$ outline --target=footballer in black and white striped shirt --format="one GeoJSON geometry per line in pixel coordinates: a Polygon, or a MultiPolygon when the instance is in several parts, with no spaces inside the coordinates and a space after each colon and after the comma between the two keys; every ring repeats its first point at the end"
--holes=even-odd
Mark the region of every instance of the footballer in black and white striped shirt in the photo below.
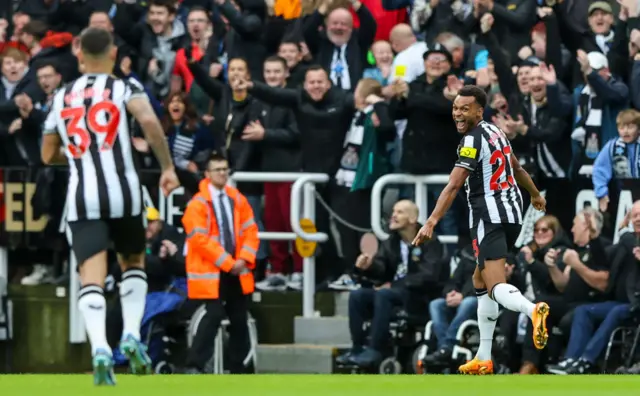
{"type": "Polygon", "coordinates": [[[137,82],[120,80],[111,75],[115,62],[117,49],[109,32],[99,28],[86,28],[74,49],[84,76],[67,84],[54,95],[44,127],[42,159],[45,164],[69,163],[69,181],[67,197],[67,219],[71,234],[72,249],[78,263],[82,287],[79,293],[79,308],[84,318],[92,349],[94,372],[94,383],[98,385],[115,385],[112,352],[107,342],[105,332],[106,304],[103,291],[107,267],[107,251],[112,243],[123,271],[120,289],[124,328],[120,349],[129,359],[133,373],[148,373],[151,369],[151,362],[140,339],[140,324],[144,311],[147,288],[146,275],[144,270],[145,236],[142,214],[143,207],[141,186],[134,161],[130,127],[130,115],[139,123],[162,168],[160,183],[163,192],[167,194],[179,186],[164,133],[142,86],[137,82]]]}
{"type": "Polygon", "coordinates": [[[525,298],[516,287],[507,283],[505,272],[506,258],[519,236],[523,217],[522,197],[518,188],[519,183],[530,193],[533,208],[544,211],[546,203],[528,174],[519,164],[503,131],[482,119],[488,98],[483,90],[475,86],[463,86],[454,101],[452,115],[458,132],[463,135],[458,151],[458,157],[448,183],[441,193],[435,208],[413,241],[414,246],[433,237],[433,229],[450,207],[460,188],[465,185],[468,199],[470,224],[473,247],[478,265],[473,275],[473,282],[478,298],[478,318],[481,342],[476,357],[458,368],[464,374],[489,374],[493,372],[493,364],[491,358],[491,347],[498,311],[498,303],[510,310],[523,313],[530,317],[533,323],[533,343],[539,350],[545,347],[548,337],[546,323],[549,307],[545,302],[534,304],[525,298]]]}

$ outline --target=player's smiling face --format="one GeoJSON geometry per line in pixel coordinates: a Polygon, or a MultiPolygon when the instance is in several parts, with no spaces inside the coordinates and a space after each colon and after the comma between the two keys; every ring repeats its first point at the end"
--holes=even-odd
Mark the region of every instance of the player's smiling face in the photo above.
{"type": "Polygon", "coordinates": [[[458,132],[462,134],[466,133],[475,127],[482,118],[483,111],[473,96],[457,96],[454,101],[452,111],[452,115],[458,132]]]}

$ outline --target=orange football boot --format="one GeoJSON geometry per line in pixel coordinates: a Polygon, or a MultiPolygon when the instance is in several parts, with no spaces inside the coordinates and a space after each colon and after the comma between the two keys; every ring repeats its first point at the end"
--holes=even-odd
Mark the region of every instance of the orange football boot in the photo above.
{"type": "Polygon", "coordinates": [[[458,369],[461,374],[478,375],[484,375],[493,374],[493,364],[492,360],[486,360],[482,361],[474,357],[473,359],[462,365],[458,369]]]}
{"type": "Polygon", "coordinates": [[[549,307],[547,303],[543,302],[538,302],[535,306],[532,317],[533,333],[533,341],[534,345],[538,350],[543,349],[547,345],[548,337],[548,333],[546,325],[546,320],[549,314],[549,307]]]}

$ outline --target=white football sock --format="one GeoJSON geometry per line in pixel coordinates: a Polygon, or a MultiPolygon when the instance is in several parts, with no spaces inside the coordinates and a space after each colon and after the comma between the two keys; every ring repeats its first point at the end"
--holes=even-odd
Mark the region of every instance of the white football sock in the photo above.
{"type": "Polygon", "coordinates": [[[486,289],[476,289],[476,294],[478,298],[478,304],[477,313],[480,338],[480,344],[476,356],[477,360],[491,360],[491,352],[494,332],[499,312],[498,304],[489,297],[486,289]]]}
{"type": "Polygon", "coordinates": [[[123,273],[122,279],[119,290],[123,317],[123,337],[131,334],[135,339],[140,340],[140,328],[145,308],[147,290],[148,289],[146,273],[140,269],[129,269],[123,273]]]}
{"type": "Polygon", "coordinates": [[[495,285],[492,292],[494,300],[504,307],[512,311],[522,313],[526,315],[531,319],[535,305],[523,296],[519,290],[515,286],[505,283],[500,283],[495,285]]]}
{"type": "Polygon", "coordinates": [[[79,294],[78,307],[84,319],[87,333],[92,349],[93,356],[97,350],[102,349],[111,354],[112,351],[108,344],[106,336],[106,302],[102,287],[92,284],[82,287],[79,294]]]}

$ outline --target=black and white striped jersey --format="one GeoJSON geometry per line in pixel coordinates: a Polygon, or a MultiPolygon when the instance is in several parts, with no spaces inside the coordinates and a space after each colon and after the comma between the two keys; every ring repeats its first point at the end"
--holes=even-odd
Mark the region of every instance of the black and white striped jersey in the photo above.
{"type": "Polygon", "coordinates": [[[49,113],[44,126],[44,134],[59,133],[70,168],[67,196],[67,221],[91,219],[108,219],[140,215],[142,211],[142,190],[133,155],[131,129],[131,121],[125,105],[133,98],[148,98],[143,87],[135,81],[124,81],[106,74],[87,74],[63,87],[54,95],[49,113]]]}
{"type": "Polygon", "coordinates": [[[510,161],[511,155],[511,146],[506,136],[498,127],[482,120],[478,125],[464,136],[458,149],[458,159],[455,166],[467,169],[471,172],[465,183],[469,208],[469,222],[470,228],[476,227],[480,221],[497,224],[501,223],[522,224],[523,214],[523,203],[521,194],[516,182],[510,161]]]}

